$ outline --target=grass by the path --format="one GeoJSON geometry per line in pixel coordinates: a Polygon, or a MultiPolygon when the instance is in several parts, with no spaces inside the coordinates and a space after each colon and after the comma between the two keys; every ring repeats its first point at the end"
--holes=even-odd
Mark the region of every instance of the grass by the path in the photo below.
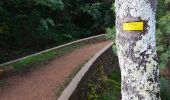
{"type": "Polygon", "coordinates": [[[56,57],[61,56],[74,50],[75,49],[79,48],[85,45],[86,44],[81,43],[83,44],[78,44],[65,47],[55,50],[54,50],[40,54],[33,56],[27,58],[11,64],[10,65],[0,66],[4,69],[9,68],[6,70],[12,70],[12,72],[20,72],[27,69],[32,67],[32,66],[36,67],[34,65],[40,64],[44,62],[48,61],[56,57]]]}

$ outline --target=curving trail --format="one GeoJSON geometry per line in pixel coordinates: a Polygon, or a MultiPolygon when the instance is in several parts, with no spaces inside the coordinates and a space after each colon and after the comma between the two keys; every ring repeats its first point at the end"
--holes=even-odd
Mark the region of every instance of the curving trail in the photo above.
{"type": "Polygon", "coordinates": [[[57,87],[69,77],[72,73],[77,68],[82,64],[89,59],[96,53],[99,51],[108,44],[111,42],[109,41],[105,41],[96,43],[93,44],[89,44],[73,51],[68,54],[64,55],[65,56],[58,57],[53,60],[46,65],[39,69],[26,74],[21,76],[22,75],[17,75],[9,78],[7,82],[8,86],[3,88],[2,90],[0,87],[0,100],[55,100],[55,92],[57,87]]]}

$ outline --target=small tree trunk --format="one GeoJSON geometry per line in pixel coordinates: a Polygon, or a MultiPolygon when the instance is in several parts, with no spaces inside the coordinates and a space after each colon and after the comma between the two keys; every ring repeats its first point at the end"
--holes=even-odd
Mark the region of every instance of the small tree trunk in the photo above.
{"type": "Polygon", "coordinates": [[[117,49],[121,71],[121,77],[122,81],[121,86],[122,100],[160,100],[159,76],[159,72],[157,56],[156,50],[155,35],[155,18],[157,1],[155,0],[117,0],[115,1],[116,11],[116,39],[117,49]],[[143,22],[143,27],[141,24],[139,31],[136,26],[139,24],[135,26],[128,24],[129,26],[128,25],[129,30],[125,30],[128,29],[123,27],[125,27],[123,23],[127,23],[128,22],[143,22]]]}

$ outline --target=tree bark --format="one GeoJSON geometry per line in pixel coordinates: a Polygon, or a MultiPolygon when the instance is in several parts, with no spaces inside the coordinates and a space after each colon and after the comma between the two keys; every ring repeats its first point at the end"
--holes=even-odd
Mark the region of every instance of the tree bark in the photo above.
{"type": "Polygon", "coordinates": [[[159,72],[157,56],[156,50],[155,35],[155,16],[156,12],[157,0],[116,0],[115,3],[116,11],[115,9],[116,15],[116,39],[117,51],[119,60],[119,64],[121,69],[121,79],[122,81],[121,86],[122,100],[160,100],[160,95],[159,72]],[[127,22],[144,22],[144,29],[140,31],[137,31],[133,30],[129,31],[123,30],[123,23],[127,22]]]}

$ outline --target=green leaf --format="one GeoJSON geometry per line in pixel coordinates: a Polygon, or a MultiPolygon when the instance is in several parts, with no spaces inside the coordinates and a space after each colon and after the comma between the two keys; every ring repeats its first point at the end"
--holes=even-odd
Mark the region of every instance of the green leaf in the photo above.
{"type": "Polygon", "coordinates": [[[63,2],[61,1],[63,0],[36,0],[36,3],[43,6],[47,6],[54,10],[63,10],[64,6],[63,2]]]}

